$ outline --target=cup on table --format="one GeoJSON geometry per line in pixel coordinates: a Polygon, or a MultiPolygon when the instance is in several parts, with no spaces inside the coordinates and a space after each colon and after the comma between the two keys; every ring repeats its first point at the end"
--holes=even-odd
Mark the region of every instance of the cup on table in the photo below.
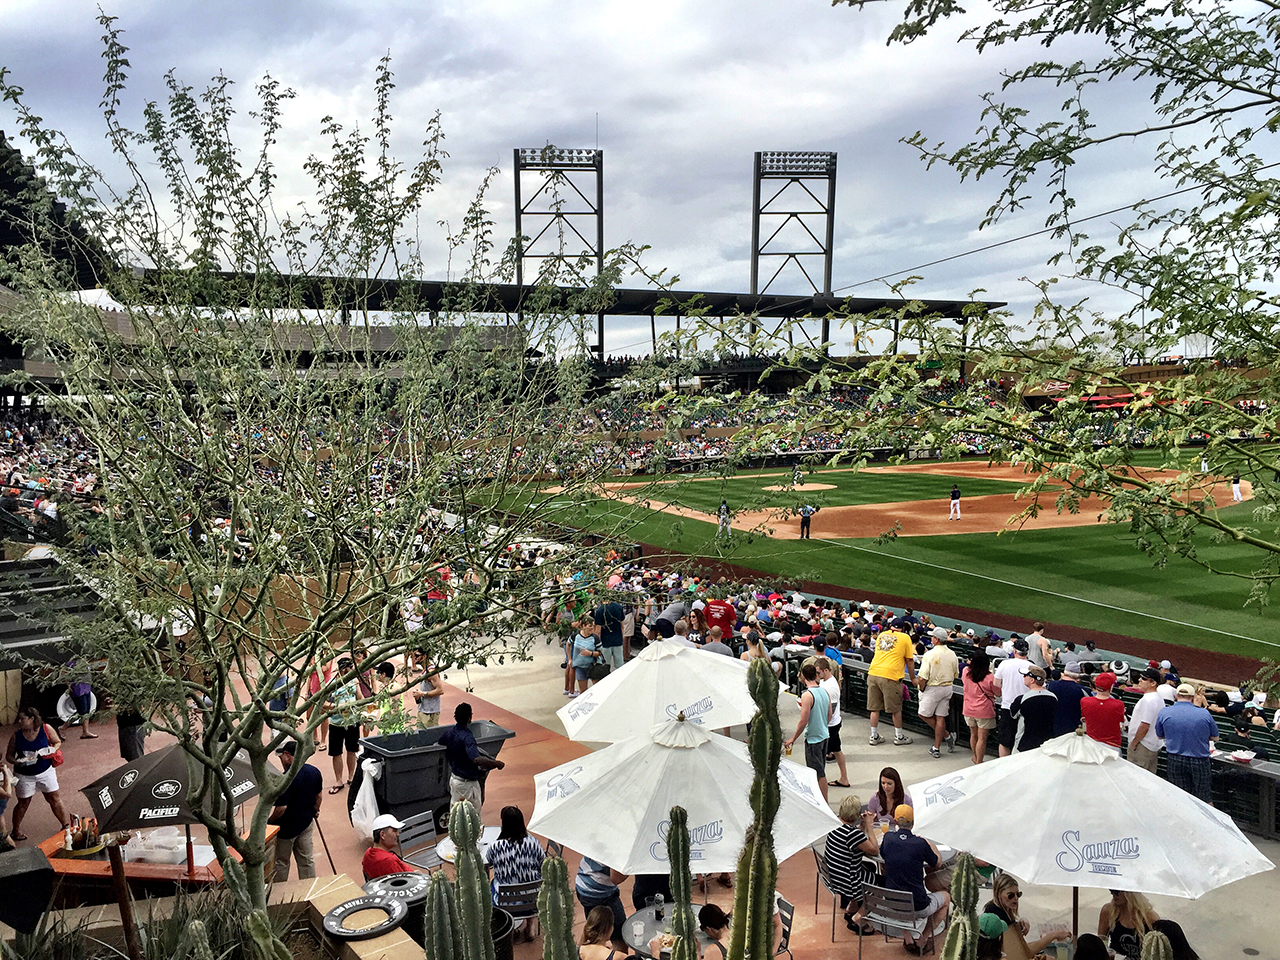
{"type": "Polygon", "coordinates": [[[636,920],[632,922],[632,930],[633,938],[637,943],[641,943],[645,930],[645,923],[641,920],[636,920]]]}

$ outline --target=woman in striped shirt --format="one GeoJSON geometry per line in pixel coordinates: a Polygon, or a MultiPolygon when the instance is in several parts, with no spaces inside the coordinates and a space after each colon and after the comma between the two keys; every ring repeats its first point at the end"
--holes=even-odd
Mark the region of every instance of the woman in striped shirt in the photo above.
{"type": "MultiPolygon", "coordinates": [[[[487,848],[486,859],[493,870],[492,891],[495,901],[500,886],[535,882],[541,879],[541,868],[545,852],[539,841],[527,832],[525,819],[519,806],[506,806],[501,809],[501,830],[498,838],[487,848]]],[[[528,940],[533,940],[536,918],[531,918],[532,922],[521,925],[528,940]]]]}
{"type": "Polygon", "coordinates": [[[875,868],[864,860],[864,856],[878,855],[877,831],[872,830],[874,819],[870,811],[864,809],[859,798],[850,794],[842,800],[838,813],[842,825],[828,835],[825,848],[824,862],[832,893],[839,894],[848,928],[860,935],[875,933],[875,929],[864,929],[860,924],[864,884],[875,879],[875,868]]]}

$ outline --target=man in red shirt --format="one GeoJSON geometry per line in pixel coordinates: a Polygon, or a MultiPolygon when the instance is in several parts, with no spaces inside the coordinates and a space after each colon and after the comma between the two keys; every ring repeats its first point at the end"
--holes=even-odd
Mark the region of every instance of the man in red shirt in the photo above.
{"type": "Polygon", "coordinates": [[[719,626],[723,637],[732,637],[737,618],[736,609],[732,604],[723,599],[712,599],[707,601],[704,613],[709,628],[719,626]]]}
{"type": "Polygon", "coordinates": [[[1095,695],[1082,699],[1080,707],[1086,730],[1087,736],[1120,750],[1122,743],[1121,727],[1125,718],[1125,710],[1122,701],[1111,696],[1111,691],[1117,679],[1115,673],[1103,672],[1094,678],[1095,695]]]}
{"type": "Polygon", "coordinates": [[[413,872],[416,868],[402,859],[395,851],[399,845],[399,830],[405,825],[391,814],[383,814],[375,818],[372,827],[373,846],[368,849],[362,859],[362,868],[365,875],[369,880],[396,873],[413,872]]]}

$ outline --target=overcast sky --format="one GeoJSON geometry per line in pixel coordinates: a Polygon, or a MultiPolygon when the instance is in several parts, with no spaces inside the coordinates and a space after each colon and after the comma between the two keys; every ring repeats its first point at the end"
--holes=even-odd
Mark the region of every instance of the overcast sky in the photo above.
{"type": "MultiPolygon", "coordinates": [[[[526,146],[596,147],[605,150],[606,244],[637,242],[651,246],[647,264],[679,274],[683,289],[748,290],[752,159],[755,150],[829,150],[838,152],[834,287],[847,293],[877,295],[884,286],[852,284],[1041,228],[1047,211],[1043,201],[981,233],[976,226],[997,190],[993,182],[964,183],[943,167],[929,171],[898,138],[918,130],[957,145],[977,127],[981,93],[999,86],[999,70],[1037,52],[1007,49],[980,56],[957,42],[958,22],[907,48],[883,43],[902,2],[873,13],[831,7],[828,0],[653,0],[649,2],[312,0],[305,2],[132,0],[103,6],[120,19],[133,68],[127,111],[163,94],[163,74],[172,67],[182,81],[198,87],[220,70],[236,81],[246,114],[254,81],[267,72],[295,90],[277,156],[286,190],[301,190],[300,167],[307,154],[321,149],[319,117],[369,125],[375,64],[390,51],[398,85],[393,106],[401,155],[410,160],[429,116],[440,110],[449,153],[443,185],[429,201],[423,231],[438,277],[446,272],[440,219],[457,223],[489,165],[502,169],[490,199],[502,239],[513,234],[512,148],[526,146]]],[[[0,61],[37,111],[97,161],[109,163],[98,110],[103,69],[95,4],[81,0],[3,0],[0,4],[0,61]]],[[[1026,315],[1035,296],[1023,277],[1048,277],[1052,241],[1041,237],[924,270],[920,296],[962,299],[977,287],[1026,315]]],[[[1120,145],[1082,164],[1072,177],[1082,214],[1101,211],[1164,191],[1152,180],[1147,148],[1120,145]]],[[[648,321],[610,321],[609,352],[642,352],[648,337],[648,321]]],[[[1140,93],[1127,86],[1105,92],[1100,111],[1120,112],[1141,102],[1140,93]]],[[[770,292],[807,292],[797,275],[777,281],[770,292]]],[[[1121,304],[1120,296],[1078,287],[1101,306],[1121,304]]],[[[0,127],[13,134],[12,114],[0,113],[0,127]]],[[[1060,91],[1043,91],[1044,105],[1062,100],[1060,91]]],[[[978,2],[965,23],[988,15],[978,2]]]]}

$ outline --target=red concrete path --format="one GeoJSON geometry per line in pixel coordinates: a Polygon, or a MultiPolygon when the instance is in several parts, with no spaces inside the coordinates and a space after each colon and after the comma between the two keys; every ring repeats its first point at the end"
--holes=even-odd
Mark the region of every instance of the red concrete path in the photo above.
{"type": "MultiPolygon", "coordinates": [[[[534,805],[533,777],[536,773],[588,752],[583,746],[486,701],[446,684],[443,706],[446,718],[463,698],[473,704],[476,719],[489,719],[516,732],[516,736],[505,743],[500,755],[507,767],[489,776],[483,818],[487,824],[497,824],[500,807],[515,803],[530,816],[534,805]]],[[[799,959],[832,960],[856,954],[857,938],[839,922],[834,946],[830,941],[831,917],[830,897],[819,901],[819,912],[814,915],[814,862],[808,853],[793,856],[780,867],[779,889],[797,908],[791,949],[799,959]]],[[[64,727],[66,763],[59,770],[61,793],[69,813],[89,814],[88,803],[78,789],[120,765],[114,722],[97,726],[98,740],[80,740],[78,728],[64,727]]],[[[337,871],[357,879],[361,876],[360,861],[368,842],[356,836],[349,822],[344,793],[334,797],[326,795],[319,822],[337,871]]],[[[46,803],[37,795],[23,825],[29,837],[43,839],[58,829],[46,803]]],[[[879,938],[867,938],[864,955],[871,958],[907,956],[899,943],[884,945],[879,938]]],[[[541,941],[516,946],[516,960],[536,960],[541,957],[541,941]]],[[[317,836],[316,863],[319,877],[329,876],[332,870],[317,836]]],[[[713,885],[710,899],[731,910],[732,891],[713,885]]],[[[327,786],[332,782],[332,769],[324,756],[314,761],[324,774],[327,786]]],[[[148,752],[161,748],[168,740],[154,735],[147,742],[148,752]]],[[[576,870],[579,857],[571,851],[565,851],[571,870],[576,870]]],[[[625,884],[623,902],[630,906],[629,884],[625,884]]],[[[0,731],[7,741],[13,727],[0,731]]],[[[577,916],[579,931],[584,917],[577,916]]]]}

